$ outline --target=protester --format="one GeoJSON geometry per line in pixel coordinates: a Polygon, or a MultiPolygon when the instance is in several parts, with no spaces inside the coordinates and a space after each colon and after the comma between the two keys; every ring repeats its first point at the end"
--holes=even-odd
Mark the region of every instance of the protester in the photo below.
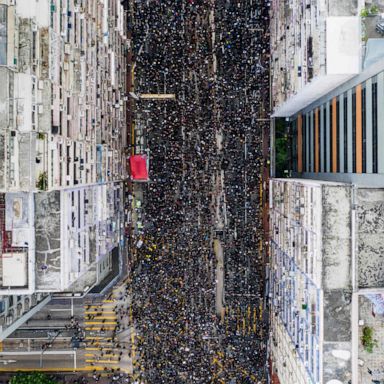
{"type": "Polygon", "coordinates": [[[112,334],[114,351],[119,350],[119,360],[131,352],[119,345],[118,336],[126,327],[124,320],[128,315],[131,303],[136,336],[134,371],[139,377],[113,374],[108,377],[111,383],[217,383],[266,383],[266,353],[268,325],[260,308],[263,304],[264,272],[259,246],[263,243],[262,210],[259,192],[264,167],[262,130],[269,125],[269,3],[265,1],[236,0],[149,0],[135,2],[133,33],[136,86],[136,93],[175,93],[176,101],[141,101],[137,103],[137,116],[146,123],[147,143],[150,153],[150,181],[145,187],[142,208],[144,212],[142,245],[137,251],[137,263],[132,265],[131,280],[118,298],[114,309],[119,322],[112,334]],[[217,263],[213,247],[217,210],[227,218],[222,238],[225,256],[225,304],[228,308],[224,319],[216,315],[215,304],[217,263]],[[217,178],[224,171],[225,213],[223,201],[217,208],[217,178]],[[222,136],[222,149],[217,143],[222,136]]]}

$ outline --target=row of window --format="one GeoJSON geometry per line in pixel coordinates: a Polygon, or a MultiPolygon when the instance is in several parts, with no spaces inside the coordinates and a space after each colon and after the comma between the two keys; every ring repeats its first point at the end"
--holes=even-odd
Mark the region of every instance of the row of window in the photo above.
{"type": "Polygon", "coordinates": [[[322,172],[345,173],[378,173],[378,114],[377,79],[373,77],[371,86],[367,88],[366,83],[357,86],[352,89],[336,97],[304,115],[300,115],[292,122],[292,128],[294,140],[292,148],[293,152],[293,170],[297,172],[322,172]]]}

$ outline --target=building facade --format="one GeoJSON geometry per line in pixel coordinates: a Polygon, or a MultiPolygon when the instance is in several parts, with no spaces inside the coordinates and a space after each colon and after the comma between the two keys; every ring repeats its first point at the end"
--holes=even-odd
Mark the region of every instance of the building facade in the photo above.
{"type": "MultiPolygon", "coordinates": [[[[367,307],[378,314],[384,312],[381,305],[384,285],[384,262],[381,255],[383,240],[382,205],[384,189],[361,187],[344,183],[336,183],[303,179],[272,179],[270,183],[270,214],[271,236],[270,243],[271,331],[271,357],[273,372],[278,375],[280,382],[285,384],[312,383],[362,383],[361,378],[369,379],[366,366],[378,369],[380,365],[372,355],[364,351],[362,340],[362,329],[368,322],[377,336],[381,335],[381,324],[379,318],[368,316],[367,307]]],[[[376,356],[381,355],[381,346],[376,349],[376,356]]]]}
{"type": "Polygon", "coordinates": [[[384,183],[381,176],[384,172],[384,153],[383,149],[384,137],[383,112],[381,106],[384,102],[384,70],[382,62],[377,64],[363,74],[337,88],[331,93],[320,99],[306,109],[301,111],[292,118],[292,145],[293,171],[312,177],[328,178],[332,180],[342,180],[343,175],[354,174],[362,176],[349,180],[344,177],[344,181],[353,181],[357,182],[371,179],[370,183],[384,183]]]}
{"type": "MultiPolygon", "coordinates": [[[[270,185],[271,251],[272,323],[272,359],[281,383],[322,383],[324,372],[327,372],[324,361],[328,346],[341,341],[334,333],[324,312],[328,304],[352,289],[351,270],[350,234],[347,230],[350,226],[350,212],[351,202],[349,185],[316,183],[311,181],[285,180],[274,179],[270,185]],[[343,206],[337,206],[342,202],[343,206]]],[[[343,325],[350,329],[349,307],[347,303],[340,303],[343,307],[343,325]]],[[[342,342],[351,350],[351,338],[347,331],[342,342]]],[[[350,373],[350,366],[343,372],[337,373],[347,379],[350,373]]]]}
{"type": "Polygon", "coordinates": [[[294,177],[300,177],[337,182],[354,183],[358,185],[384,187],[384,152],[381,147],[384,140],[383,112],[381,106],[384,101],[384,40],[375,26],[381,21],[380,12],[384,12],[384,4],[379,1],[322,0],[312,1],[299,1],[291,0],[281,7],[278,1],[272,2],[271,25],[271,36],[273,112],[276,119],[284,118],[286,127],[285,133],[289,136],[290,164],[285,165],[294,177]]]}
{"type": "MultiPolygon", "coordinates": [[[[123,245],[123,181],[126,177],[127,115],[126,73],[129,41],[126,35],[126,12],[118,0],[0,0],[0,125],[0,228],[1,232],[0,293],[3,297],[5,311],[14,306],[9,304],[10,297],[33,297],[29,300],[34,306],[23,305],[12,320],[24,319],[36,312],[36,305],[54,292],[84,293],[102,281],[112,270],[112,251],[123,245]]],[[[10,332],[12,321],[7,316],[0,337],[10,332]]]]}
{"type": "Polygon", "coordinates": [[[291,116],[304,107],[360,72],[362,64],[362,27],[359,15],[362,2],[347,0],[290,0],[283,3],[278,0],[273,0],[271,6],[271,75],[273,99],[273,111],[275,116],[291,116]]]}

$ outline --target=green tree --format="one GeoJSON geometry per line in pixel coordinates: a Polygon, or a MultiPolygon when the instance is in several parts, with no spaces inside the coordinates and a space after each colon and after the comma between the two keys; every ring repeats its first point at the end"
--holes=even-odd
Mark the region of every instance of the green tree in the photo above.
{"type": "Polygon", "coordinates": [[[364,348],[367,352],[372,353],[374,348],[378,346],[377,340],[373,338],[373,332],[374,334],[373,328],[369,327],[370,326],[365,326],[363,329],[361,340],[362,344],[363,344],[364,348]]]}
{"type": "Polygon", "coordinates": [[[47,190],[48,184],[48,177],[47,172],[41,172],[39,175],[38,179],[36,183],[36,187],[41,190],[47,190]]]}
{"type": "Polygon", "coordinates": [[[360,15],[362,17],[368,17],[369,15],[369,10],[367,8],[363,8],[362,10],[361,8],[360,15]]]}
{"type": "Polygon", "coordinates": [[[47,375],[43,373],[39,372],[34,372],[30,373],[18,373],[10,379],[10,384],[58,384],[58,382],[47,375]]]}
{"type": "Polygon", "coordinates": [[[380,11],[379,7],[376,5],[372,5],[370,9],[370,14],[373,15],[377,15],[380,11]]]}

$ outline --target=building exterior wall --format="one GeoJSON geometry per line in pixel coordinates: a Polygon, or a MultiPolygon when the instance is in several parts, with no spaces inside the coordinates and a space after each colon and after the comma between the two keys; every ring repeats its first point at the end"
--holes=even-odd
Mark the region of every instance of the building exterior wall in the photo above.
{"type": "MultiPolygon", "coordinates": [[[[14,289],[0,286],[0,294],[5,304],[14,295],[42,300],[51,292],[85,292],[98,283],[111,271],[111,250],[122,245],[121,223],[123,212],[123,181],[127,175],[125,155],[127,99],[125,83],[129,41],[126,36],[126,14],[119,0],[0,0],[0,142],[0,225],[3,236],[0,252],[28,252],[27,286],[14,289]],[[22,221],[15,216],[20,214],[13,207],[23,201],[22,221]]],[[[13,307],[6,304],[4,325],[18,318],[8,315],[13,307]]],[[[19,318],[29,313],[22,310],[19,318]]]]}
{"type": "Polygon", "coordinates": [[[271,52],[273,108],[275,116],[290,116],[320,97],[360,72],[362,59],[360,19],[358,15],[358,4],[349,0],[338,1],[326,0],[292,0],[283,4],[277,0],[273,0],[271,6],[271,52]]]}
{"type": "MultiPolygon", "coordinates": [[[[322,178],[327,178],[334,173],[333,180],[337,180],[338,174],[354,174],[365,177],[384,173],[384,152],[382,145],[383,130],[381,116],[381,106],[384,99],[384,73],[382,70],[360,83],[352,82],[350,86],[346,85],[339,93],[329,95],[315,103],[309,108],[292,117],[292,130],[295,143],[293,157],[293,170],[299,172],[299,163],[303,163],[302,170],[309,176],[318,174],[322,178]],[[303,141],[302,134],[298,129],[299,120],[303,120],[317,109],[320,109],[320,127],[319,131],[320,141],[315,148],[315,156],[320,156],[320,169],[309,169],[307,159],[302,157],[301,153],[310,151],[310,143],[303,141]],[[331,153],[333,158],[332,166],[330,166],[331,153]],[[333,106],[331,114],[329,105],[333,106]],[[329,127],[334,128],[332,132],[329,127]],[[325,111],[322,115],[321,111],[325,111]]],[[[315,125],[311,123],[309,129],[314,131],[315,125]]]]}
{"type": "Polygon", "coordinates": [[[374,189],[359,189],[356,194],[357,216],[358,223],[356,232],[358,254],[357,267],[357,284],[359,288],[367,289],[382,289],[384,286],[384,262],[382,252],[384,245],[384,207],[383,203],[384,199],[384,189],[372,188],[374,189]]]}
{"type": "Polygon", "coordinates": [[[273,364],[281,382],[288,383],[325,383],[334,378],[346,383],[351,376],[351,360],[343,361],[337,358],[339,349],[351,356],[351,348],[352,247],[352,186],[345,184],[327,183],[310,180],[288,179],[272,179],[270,186],[271,199],[270,204],[271,238],[270,244],[271,262],[272,333],[271,352],[273,364]]]}
{"type": "Polygon", "coordinates": [[[281,382],[288,383],[317,383],[321,381],[322,363],[322,332],[323,328],[322,307],[322,262],[321,258],[322,240],[321,236],[322,198],[321,186],[316,183],[281,180],[276,179],[271,182],[270,191],[272,195],[270,211],[271,225],[272,232],[271,237],[272,272],[271,281],[273,306],[272,329],[274,339],[272,350],[281,382]]]}

